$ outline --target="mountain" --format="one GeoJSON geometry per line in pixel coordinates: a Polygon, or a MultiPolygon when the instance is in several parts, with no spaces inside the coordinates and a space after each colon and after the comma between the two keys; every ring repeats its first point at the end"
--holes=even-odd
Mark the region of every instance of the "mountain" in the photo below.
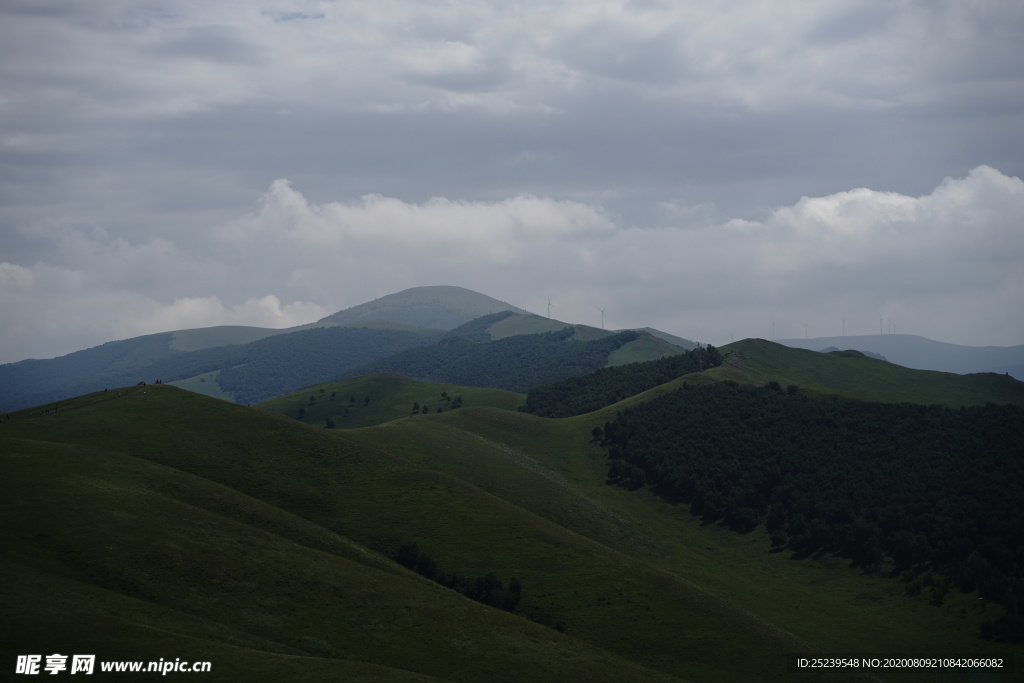
{"type": "Polygon", "coordinates": [[[943,371],[961,374],[987,372],[1006,373],[1024,382],[1024,345],[1005,347],[993,346],[977,347],[965,346],[936,341],[918,335],[892,334],[777,340],[777,343],[792,347],[820,351],[831,346],[843,350],[854,349],[865,353],[870,352],[882,355],[889,361],[908,368],[943,371]]]}
{"type": "Polygon", "coordinates": [[[337,378],[385,372],[402,374],[412,378],[521,392],[605,367],[674,356],[686,351],[650,333],[631,330],[613,332],[580,325],[572,325],[551,319],[505,311],[477,318],[450,331],[435,344],[411,349],[349,369],[337,378]]]}
{"type": "MultiPolygon", "coordinates": [[[[108,387],[156,379],[214,397],[248,404],[338,376],[345,371],[401,351],[435,342],[444,330],[452,330],[482,317],[494,322],[477,331],[473,341],[497,341],[504,338],[572,328],[573,339],[591,342],[615,333],[544,318],[465,288],[436,286],[410,289],[344,310],[315,323],[284,329],[231,326],[179,330],[108,343],[53,359],[21,361],[0,366],[0,411],[10,411],[108,387]],[[496,318],[486,318],[498,312],[504,313],[496,318]]],[[[613,365],[668,356],[693,343],[653,330],[620,347],[600,362],[613,365]]],[[[530,387],[521,383],[514,386],[522,391],[530,387]]],[[[365,372],[388,369],[366,367],[365,372]]]]}
{"type": "Polygon", "coordinates": [[[462,287],[452,286],[425,286],[407,289],[338,312],[320,320],[317,324],[350,324],[374,320],[393,322],[416,327],[449,330],[481,316],[508,310],[523,314],[528,312],[512,305],[462,287]]]}
{"type": "Polygon", "coordinates": [[[242,403],[251,403],[335,376],[351,367],[407,349],[432,343],[443,333],[439,330],[407,328],[327,326],[268,336],[246,344],[218,346],[191,351],[167,351],[173,332],[149,336],[103,346],[47,361],[28,361],[0,366],[0,383],[3,387],[0,410],[11,411],[28,405],[61,400],[75,394],[144,381],[148,382],[181,383],[198,392],[242,403]]]}

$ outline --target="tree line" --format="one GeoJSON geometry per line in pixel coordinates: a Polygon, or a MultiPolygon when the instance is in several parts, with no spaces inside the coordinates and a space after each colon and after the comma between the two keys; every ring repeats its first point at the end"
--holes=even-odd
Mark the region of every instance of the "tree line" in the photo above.
{"type": "Polygon", "coordinates": [[[519,410],[546,417],[569,417],[594,411],[670,381],[681,376],[721,365],[722,357],[715,347],[708,345],[675,355],[655,360],[613,367],[605,367],[589,373],[530,389],[525,404],[519,410]]]}
{"type": "Polygon", "coordinates": [[[593,432],[608,452],[608,482],[632,489],[645,487],[672,502],[685,503],[706,522],[720,522],[742,533],[764,524],[776,549],[789,548],[799,557],[824,552],[846,557],[870,572],[885,568],[903,578],[911,595],[927,589],[937,605],[953,587],[1005,605],[1005,615],[984,623],[983,636],[999,640],[1023,640],[1024,632],[1024,408],[990,404],[956,410],[940,406],[873,403],[840,398],[810,399],[794,386],[784,389],[775,382],[760,388],[728,382],[710,386],[688,386],[623,412],[593,432]]]}
{"type": "Polygon", "coordinates": [[[473,577],[463,576],[459,574],[442,572],[437,563],[429,554],[421,551],[416,543],[402,543],[394,559],[401,565],[449,589],[457,592],[475,601],[510,612],[515,612],[521,598],[522,586],[519,580],[513,576],[506,586],[494,573],[473,577]]]}
{"type": "Polygon", "coordinates": [[[544,333],[513,336],[490,342],[474,342],[460,336],[447,336],[431,346],[410,349],[351,369],[335,379],[382,372],[394,372],[418,379],[466,386],[496,388],[524,393],[535,387],[596,370],[606,363],[609,354],[638,337],[640,333],[628,331],[589,341],[574,340],[575,329],[568,327],[562,330],[544,333]]]}

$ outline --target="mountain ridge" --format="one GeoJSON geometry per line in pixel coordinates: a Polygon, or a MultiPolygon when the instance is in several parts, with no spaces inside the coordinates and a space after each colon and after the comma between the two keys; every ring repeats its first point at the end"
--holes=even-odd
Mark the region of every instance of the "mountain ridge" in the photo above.
{"type": "Polygon", "coordinates": [[[881,354],[890,362],[913,369],[942,371],[963,374],[986,372],[1007,373],[1019,380],[1024,380],[1024,345],[1008,346],[966,346],[933,340],[919,335],[898,334],[821,337],[806,339],[779,339],[774,342],[788,347],[819,351],[833,346],[841,350],[855,350],[881,354]]]}

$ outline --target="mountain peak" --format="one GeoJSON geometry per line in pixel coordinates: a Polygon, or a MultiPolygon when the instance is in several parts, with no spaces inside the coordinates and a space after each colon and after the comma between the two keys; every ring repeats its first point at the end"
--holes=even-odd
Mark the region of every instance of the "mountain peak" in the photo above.
{"type": "Polygon", "coordinates": [[[510,304],[462,287],[454,286],[423,286],[408,289],[348,308],[321,319],[319,323],[349,324],[374,320],[380,320],[425,328],[450,330],[478,317],[507,310],[519,313],[529,312],[510,304]]]}

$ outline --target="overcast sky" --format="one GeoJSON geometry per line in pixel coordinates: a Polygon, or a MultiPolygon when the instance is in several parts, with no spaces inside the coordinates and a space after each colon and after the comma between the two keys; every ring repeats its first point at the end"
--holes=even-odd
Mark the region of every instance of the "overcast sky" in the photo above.
{"type": "Polygon", "coordinates": [[[160,331],[225,324],[290,327],[413,285],[457,284],[537,312],[571,322],[599,325],[603,306],[608,327],[647,326],[713,344],[754,337],[819,335],[878,333],[880,316],[903,332],[968,345],[1024,345],[1024,4],[1018,0],[825,1],[595,0],[456,0],[140,2],[136,0],[4,0],[0,13],[0,362],[50,357],[108,341],[160,331]]]}

